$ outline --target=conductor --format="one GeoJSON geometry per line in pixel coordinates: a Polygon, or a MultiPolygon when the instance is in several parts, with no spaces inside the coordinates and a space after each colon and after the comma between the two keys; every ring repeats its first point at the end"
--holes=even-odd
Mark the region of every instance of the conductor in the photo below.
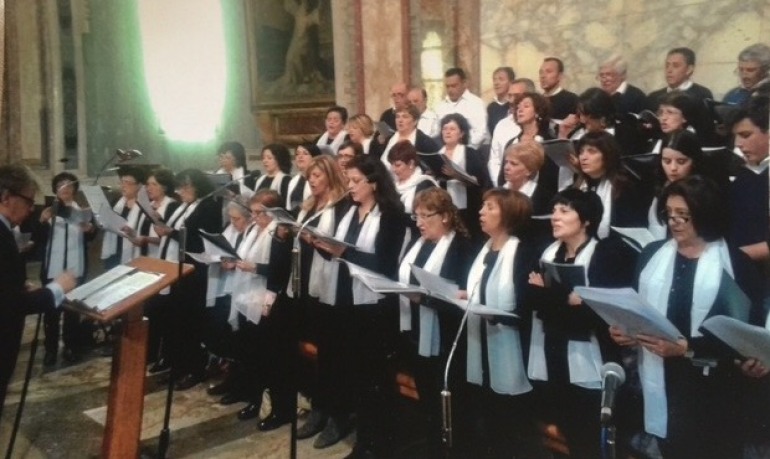
{"type": "Polygon", "coordinates": [[[0,414],[1,416],[9,381],[15,366],[20,347],[25,318],[27,314],[39,313],[55,309],[63,302],[64,294],[76,286],[76,279],[72,273],[65,271],[44,288],[30,289],[27,284],[25,264],[19,252],[12,228],[27,219],[34,209],[35,195],[38,190],[37,184],[25,167],[18,165],[2,165],[0,169],[0,270],[3,274],[0,278],[0,414]]]}

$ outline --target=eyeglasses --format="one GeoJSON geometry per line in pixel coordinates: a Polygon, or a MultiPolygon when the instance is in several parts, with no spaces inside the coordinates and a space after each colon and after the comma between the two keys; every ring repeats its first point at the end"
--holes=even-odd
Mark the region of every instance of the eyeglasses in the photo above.
{"type": "Polygon", "coordinates": [[[33,208],[35,204],[35,200],[34,199],[16,192],[9,190],[9,194],[10,194],[19,198],[23,200],[28,206],[28,207],[33,208]]]}
{"type": "Polygon", "coordinates": [[[438,214],[438,212],[433,212],[435,213],[425,214],[413,214],[409,217],[414,221],[420,221],[420,220],[424,221],[431,217],[432,217],[438,214]]]}
{"type": "Polygon", "coordinates": [[[670,215],[664,212],[661,215],[661,219],[675,224],[683,224],[687,223],[691,221],[691,215],[670,215]]]}

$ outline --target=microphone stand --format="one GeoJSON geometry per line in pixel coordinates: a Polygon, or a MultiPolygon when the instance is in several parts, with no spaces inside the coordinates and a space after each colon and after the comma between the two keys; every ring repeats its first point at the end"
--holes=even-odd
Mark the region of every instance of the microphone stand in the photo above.
{"type": "MultiPolygon", "coordinates": [[[[170,430],[169,428],[175,380],[174,358],[169,358],[169,372],[163,426],[159,436],[158,455],[158,459],[165,459],[170,442],[170,430]]],[[[187,234],[187,228],[183,225],[179,230],[178,236],[179,240],[178,243],[179,247],[178,252],[178,270],[177,287],[182,278],[185,254],[187,234]]]]}
{"type": "Polygon", "coordinates": [[[460,338],[467,322],[470,311],[471,302],[477,288],[481,281],[479,280],[474,286],[468,298],[465,310],[448,356],[444,371],[443,388],[440,393],[442,405],[442,443],[444,447],[446,457],[450,457],[451,450],[453,445],[452,416],[451,404],[452,400],[451,392],[449,389],[449,373],[452,361],[460,338]]]}
{"type": "MultiPolygon", "coordinates": [[[[25,373],[25,377],[20,395],[20,400],[16,412],[10,439],[6,454],[6,459],[11,459],[23,412],[30,382],[32,376],[32,372],[39,342],[39,334],[44,312],[40,312],[37,316],[35,331],[31,342],[29,359],[25,373]]],[[[52,248],[55,226],[55,221],[59,208],[59,201],[58,196],[54,196],[54,200],[51,207],[51,215],[48,242],[46,245],[48,246],[45,263],[43,267],[46,276],[51,263],[52,248]]],[[[63,186],[69,186],[69,182],[63,186]]]]}
{"type": "MultiPolygon", "coordinates": [[[[294,343],[294,358],[291,359],[291,378],[294,396],[292,398],[293,409],[290,427],[290,459],[296,459],[297,455],[297,408],[297,400],[299,392],[296,381],[301,359],[299,349],[300,341],[298,329],[301,324],[298,311],[294,319],[295,323],[293,329],[295,330],[294,343]]],[[[340,202],[350,194],[346,192],[338,199],[312,215],[301,225],[295,236],[292,251],[292,270],[291,279],[293,292],[295,301],[301,301],[302,276],[301,271],[301,250],[300,235],[305,228],[311,221],[324,212],[334,208],[340,202]]]]}

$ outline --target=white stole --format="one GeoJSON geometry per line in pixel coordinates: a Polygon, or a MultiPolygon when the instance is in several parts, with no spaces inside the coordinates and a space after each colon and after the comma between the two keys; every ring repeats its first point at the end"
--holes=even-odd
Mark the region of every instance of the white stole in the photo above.
{"type": "Polygon", "coordinates": [[[395,177],[391,169],[389,160],[388,159],[388,155],[393,146],[400,141],[406,140],[410,142],[414,146],[416,146],[417,128],[406,138],[401,138],[398,132],[394,133],[389,139],[383,152],[380,158],[382,163],[384,164],[387,170],[391,172],[391,176],[395,177]]]}
{"type": "MultiPolygon", "coordinates": [[[[267,289],[267,277],[251,272],[237,271],[233,272],[232,304],[232,308],[244,315],[247,319],[255,324],[259,324],[262,316],[263,308],[269,293],[267,289]]],[[[253,232],[258,233],[253,243],[246,247],[245,251],[239,253],[244,253],[243,260],[258,264],[269,264],[272,244],[272,234],[278,223],[273,220],[266,228],[255,228],[253,232]]]]}
{"type": "MultiPolygon", "coordinates": [[[[602,384],[601,369],[603,362],[598,341],[594,333],[592,333],[589,341],[581,341],[569,340],[567,352],[570,382],[580,387],[591,389],[600,389],[602,384]]],[[[543,321],[534,313],[532,319],[532,330],[528,374],[529,378],[535,380],[548,381],[548,376],[545,352],[545,335],[543,321]]],[[[595,251],[597,240],[592,238],[579,253],[574,261],[574,265],[584,267],[585,273],[585,285],[589,287],[588,271],[590,262],[595,251]]],[[[561,244],[561,241],[554,241],[544,252],[540,259],[552,263],[561,244]]]]}
{"type": "MultiPolygon", "coordinates": [[[[481,385],[483,381],[482,368],[482,352],[480,328],[486,321],[490,387],[493,391],[501,394],[516,395],[531,391],[532,387],[526,376],[519,333],[517,328],[501,324],[490,324],[481,316],[472,313],[468,315],[467,364],[467,381],[474,384],[481,385]]],[[[519,243],[518,238],[511,236],[502,248],[495,264],[490,273],[486,286],[486,306],[506,311],[513,311],[515,307],[515,287],[512,283],[515,257],[519,243]]],[[[491,241],[487,241],[475,260],[469,273],[468,286],[472,286],[470,304],[480,304],[479,288],[485,266],[484,260],[491,247],[491,241]]]]}
{"type": "MultiPolygon", "coordinates": [[[[377,204],[370,211],[363,224],[355,244],[359,252],[374,253],[375,249],[375,240],[380,228],[381,213],[377,204]]],[[[330,305],[335,305],[337,300],[337,283],[340,262],[332,260],[328,267],[329,281],[322,290],[319,297],[320,302],[330,305]]],[[[354,304],[374,304],[383,296],[373,292],[366,287],[357,278],[352,278],[352,295],[354,304]]],[[[334,237],[339,240],[344,240],[353,218],[358,218],[359,205],[353,205],[340,222],[334,237]]]]}
{"type": "MultiPolygon", "coordinates": [[[[46,274],[46,279],[53,279],[64,271],[69,270],[73,272],[76,277],[82,277],[84,273],[85,262],[84,257],[84,241],[82,229],[79,224],[68,223],[66,219],[59,216],[53,216],[50,222],[54,227],[52,240],[48,241],[46,248],[46,259],[48,263],[46,274]],[[65,253],[66,246],[66,266],[64,265],[65,253]],[[66,232],[66,242],[64,240],[66,232]]],[[[80,207],[74,201],[69,206],[74,210],[79,211],[80,207]]],[[[58,206],[65,206],[61,202],[58,206]]]]}
{"type": "MultiPolygon", "coordinates": [[[[168,196],[164,196],[159,205],[155,210],[162,218],[165,215],[168,205],[174,201],[174,199],[168,196]]],[[[159,258],[160,254],[160,245],[148,244],[147,256],[154,258],[159,258]]],[[[142,211],[136,228],[140,229],[148,218],[142,211]]],[[[159,236],[155,230],[153,225],[151,223],[147,237],[154,238],[158,238],[159,236]]],[[[134,252],[134,256],[137,257],[141,255],[141,247],[135,247],[134,252]]]]}
{"type": "MultiPolygon", "coordinates": [[[[193,212],[199,204],[201,200],[197,200],[187,205],[183,202],[175,211],[168,223],[168,225],[174,230],[179,230],[183,227],[186,220],[193,212]]],[[[159,246],[161,249],[159,253],[162,253],[164,247],[166,247],[165,260],[175,262],[179,261],[178,256],[179,244],[177,240],[169,236],[162,236],[159,246]]]]}
{"type": "MultiPolygon", "coordinates": [[[[292,195],[298,184],[298,183],[303,176],[300,172],[292,177],[288,185],[285,201],[286,209],[290,210],[293,208],[291,200],[292,195]]],[[[303,192],[302,196],[303,202],[310,197],[311,193],[309,182],[305,179],[304,185],[303,192]]]]}
{"type": "MultiPolygon", "coordinates": [[[[103,238],[101,257],[102,261],[116,254],[117,248],[118,235],[112,232],[105,232],[103,238]]],[[[128,227],[138,231],[138,220],[141,212],[137,203],[132,207],[126,219],[128,227]]],[[[120,259],[121,264],[126,263],[133,258],[134,246],[128,239],[124,239],[122,246],[122,251],[120,259]]],[[[126,203],[125,197],[121,197],[112,209],[118,214],[122,214],[126,203]]]]}
{"type": "MultiPolygon", "coordinates": [[[[281,196],[281,187],[283,179],[286,175],[282,171],[278,171],[276,175],[273,178],[269,188],[270,189],[277,192],[281,196]]],[[[265,180],[268,176],[266,175],[261,175],[257,180],[255,184],[254,191],[258,191],[265,180]]]]}
{"type": "Polygon", "coordinates": [[[342,130],[335,136],[331,143],[328,143],[329,136],[328,131],[323,134],[316,143],[319,147],[327,147],[331,149],[336,156],[340,147],[344,142],[348,134],[346,130],[342,130]]]}
{"type": "MultiPolygon", "coordinates": [[[[440,332],[438,316],[436,309],[420,305],[419,309],[420,319],[420,328],[418,348],[419,355],[427,357],[439,355],[440,345],[440,332]]],[[[457,233],[453,231],[441,237],[426,261],[423,269],[434,274],[439,275],[445,260],[447,251],[457,233]]],[[[399,268],[399,283],[409,284],[411,272],[410,264],[413,264],[424,243],[424,238],[419,238],[406,254],[399,268]]],[[[400,304],[400,331],[411,330],[411,311],[410,300],[402,294],[399,298],[400,304]]]]}
{"type": "MultiPolygon", "coordinates": [[[[695,337],[701,336],[698,329],[712,307],[717,296],[723,271],[733,277],[732,265],[726,243],[721,239],[707,244],[698,260],[693,287],[693,302],[691,312],[690,336],[695,337]]],[[[668,421],[664,358],[639,347],[639,370],[644,402],[645,431],[665,439],[667,434],[668,421]]],[[[658,249],[641,272],[639,279],[639,295],[661,313],[666,315],[677,252],[677,242],[671,238],[658,249]]]]}
{"type": "MultiPolygon", "coordinates": [[[[467,209],[467,189],[465,183],[456,179],[451,179],[446,182],[446,189],[452,198],[452,201],[459,210],[463,210],[467,209]]],[[[458,144],[455,148],[452,155],[451,161],[466,171],[466,149],[464,145],[458,144]]],[[[446,147],[442,147],[439,153],[442,154],[446,154],[446,147]]]]}
{"type": "Polygon", "coordinates": [[[655,238],[655,240],[661,240],[666,239],[667,235],[667,226],[665,223],[661,223],[658,218],[657,206],[658,204],[658,198],[654,197],[648,212],[648,229],[655,238]]]}
{"type": "MultiPolygon", "coordinates": [[[[302,282],[307,282],[308,288],[308,296],[315,298],[319,298],[332,282],[336,285],[336,270],[333,278],[331,272],[333,269],[334,262],[326,259],[315,249],[311,248],[313,255],[309,275],[309,279],[302,279],[302,282]]],[[[314,227],[326,234],[333,234],[334,230],[334,219],[335,213],[334,206],[328,205],[306,220],[310,222],[320,214],[318,224],[314,227]]],[[[291,297],[297,297],[299,293],[294,294],[291,279],[287,288],[287,294],[291,297]]],[[[307,214],[307,210],[302,210],[299,215],[297,221],[302,221],[307,214]]]]}
{"type": "Polygon", "coordinates": [[[395,182],[397,192],[399,193],[400,199],[404,206],[405,213],[412,214],[414,200],[417,188],[423,181],[427,180],[436,185],[435,180],[431,177],[422,173],[422,169],[418,167],[408,179],[402,182],[395,182]]]}
{"type": "MultiPolygon", "coordinates": [[[[220,263],[212,263],[208,268],[207,301],[206,303],[207,307],[214,307],[217,298],[222,297],[230,293],[229,284],[228,280],[232,275],[232,271],[222,270],[220,263]]],[[[229,243],[234,247],[239,234],[244,234],[245,240],[246,233],[251,227],[247,228],[243,233],[239,233],[231,223],[223,230],[222,234],[229,243]]],[[[240,242],[242,246],[244,241],[240,242]]]]}

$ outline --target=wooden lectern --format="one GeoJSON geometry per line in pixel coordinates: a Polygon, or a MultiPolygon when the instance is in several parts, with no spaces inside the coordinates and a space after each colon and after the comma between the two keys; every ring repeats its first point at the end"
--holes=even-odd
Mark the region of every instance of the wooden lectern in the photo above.
{"type": "MultiPolygon", "coordinates": [[[[119,340],[113,354],[105,430],[102,445],[102,458],[136,458],[139,454],[139,446],[142,422],[145,385],[148,328],[148,324],[143,315],[143,303],[178,280],[179,268],[178,263],[145,257],[140,257],[127,264],[142,271],[165,274],[157,282],[127,297],[114,306],[101,313],[89,311],[76,307],[70,309],[102,322],[111,322],[117,319],[121,319],[119,340]]],[[[184,264],[182,275],[189,275],[195,269],[191,264],[184,264]]]]}

